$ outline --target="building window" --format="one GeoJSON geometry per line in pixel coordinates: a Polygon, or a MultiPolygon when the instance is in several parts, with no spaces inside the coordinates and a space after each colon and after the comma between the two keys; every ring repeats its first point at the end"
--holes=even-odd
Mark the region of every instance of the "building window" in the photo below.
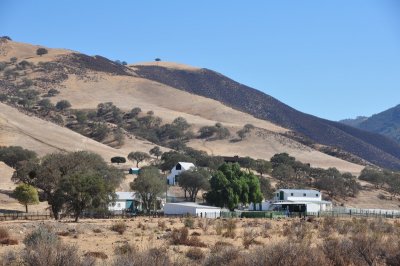
{"type": "Polygon", "coordinates": [[[121,206],[120,203],[117,203],[117,207],[120,207],[121,206]]]}
{"type": "Polygon", "coordinates": [[[306,197],[306,193],[303,193],[303,196],[306,197]]]}
{"type": "Polygon", "coordinates": [[[291,196],[293,196],[293,193],[291,193],[291,196]]]}
{"type": "Polygon", "coordinates": [[[316,194],[316,197],[319,197],[319,194],[316,194]]]}
{"type": "Polygon", "coordinates": [[[180,164],[177,164],[176,166],[176,170],[181,170],[182,168],[180,164]]]}
{"type": "Polygon", "coordinates": [[[277,193],[276,196],[279,197],[279,193],[277,193]]]}

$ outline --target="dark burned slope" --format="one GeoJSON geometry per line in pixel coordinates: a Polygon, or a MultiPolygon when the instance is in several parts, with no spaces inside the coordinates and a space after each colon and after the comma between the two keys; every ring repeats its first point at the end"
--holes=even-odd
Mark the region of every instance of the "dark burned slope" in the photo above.
{"type": "Polygon", "coordinates": [[[362,158],[380,166],[395,169],[400,169],[400,145],[389,139],[377,134],[371,133],[338,123],[326,120],[300,112],[290,107],[270,96],[254,89],[236,82],[222,75],[210,70],[204,69],[197,71],[180,70],[156,66],[135,66],[137,74],[141,77],[159,82],[184,91],[199,95],[219,101],[235,109],[246,112],[253,115],[258,118],[268,120],[302,134],[321,144],[339,147],[362,158]]]}

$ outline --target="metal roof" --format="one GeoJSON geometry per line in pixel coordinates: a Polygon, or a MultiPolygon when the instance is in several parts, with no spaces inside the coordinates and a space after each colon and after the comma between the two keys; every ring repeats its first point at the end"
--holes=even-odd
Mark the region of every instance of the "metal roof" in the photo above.
{"type": "Polygon", "coordinates": [[[168,205],[182,206],[191,207],[202,208],[213,209],[222,209],[219,207],[209,206],[205,205],[201,205],[194,202],[181,202],[179,203],[166,203],[166,205],[168,205]]]}
{"type": "Polygon", "coordinates": [[[301,193],[320,193],[320,191],[316,190],[299,189],[298,189],[280,189],[276,191],[283,191],[288,193],[292,193],[296,192],[301,193]]]}
{"type": "Polygon", "coordinates": [[[317,205],[326,204],[332,204],[332,202],[326,201],[282,201],[278,202],[275,202],[270,205],[280,205],[285,204],[289,205],[302,204],[319,204],[317,205]]]}
{"type": "Polygon", "coordinates": [[[193,163],[189,162],[178,162],[178,164],[180,164],[184,170],[188,170],[193,167],[195,167],[195,165],[193,163]]]}

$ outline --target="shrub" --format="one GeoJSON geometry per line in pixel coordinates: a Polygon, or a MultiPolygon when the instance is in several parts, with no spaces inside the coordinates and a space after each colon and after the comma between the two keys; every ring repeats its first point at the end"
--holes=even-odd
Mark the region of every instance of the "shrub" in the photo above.
{"type": "Polygon", "coordinates": [[[0,227],[0,239],[10,238],[8,237],[10,237],[9,233],[7,229],[3,227],[0,227]]]}
{"type": "Polygon", "coordinates": [[[64,110],[71,107],[71,105],[69,101],[65,100],[62,100],[56,103],[56,109],[59,110],[64,110]]]}
{"type": "Polygon", "coordinates": [[[260,244],[260,242],[255,240],[258,236],[257,232],[256,232],[252,229],[245,229],[243,232],[242,243],[246,250],[247,249],[248,249],[250,245],[256,244],[260,244]]]}
{"type": "Polygon", "coordinates": [[[56,89],[50,89],[47,93],[47,97],[52,97],[60,93],[61,92],[56,89]]]}
{"type": "Polygon", "coordinates": [[[107,259],[108,259],[108,257],[104,252],[100,252],[94,251],[96,252],[89,252],[85,253],[84,257],[85,256],[90,257],[104,259],[102,260],[107,259]]]}
{"type": "Polygon", "coordinates": [[[48,50],[44,48],[39,48],[36,50],[36,54],[40,56],[41,56],[48,53],[48,50]]]}
{"type": "Polygon", "coordinates": [[[197,236],[192,236],[188,239],[189,232],[187,228],[185,227],[180,228],[182,229],[174,229],[171,234],[170,238],[170,243],[174,245],[184,245],[196,247],[206,247],[206,245],[202,242],[200,240],[197,236]]]}
{"type": "Polygon", "coordinates": [[[114,252],[116,255],[120,255],[131,254],[134,252],[134,248],[130,245],[128,244],[130,243],[124,243],[123,245],[115,247],[114,252]]]}
{"type": "Polygon", "coordinates": [[[224,227],[226,230],[224,234],[223,235],[224,237],[235,238],[236,234],[235,232],[236,228],[236,220],[234,219],[229,219],[224,223],[224,227]]]}
{"type": "Polygon", "coordinates": [[[194,228],[194,224],[195,220],[191,217],[186,217],[188,218],[185,218],[184,222],[184,226],[192,229],[194,228]]]}
{"type": "Polygon", "coordinates": [[[94,231],[92,232],[97,233],[101,233],[102,231],[100,228],[96,228],[92,230],[94,231]]]}
{"type": "Polygon", "coordinates": [[[49,245],[47,246],[55,245],[59,240],[58,236],[52,231],[50,227],[42,225],[40,225],[37,229],[33,231],[25,237],[23,242],[27,248],[32,247],[40,244],[49,245]]]}
{"type": "Polygon", "coordinates": [[[126,231],[127,227],[128,226],[124,223],[126,222],[121,221],[119,222],[117,222],[112,225],[110,229],[113,231],[117,232],[121,235],[126,231]]]}
{"type": "Polygon", "coordinates": [[[213,250],[206,260],[204,264],[206,266],[211,266],[218,265],[222,266],[227,265],[227,266],[232,264],[239,258],[240,254],[239,250],[236,248],[232,246],[226,246],[216,250],[213,250]]]}
{"type": "Polygon", "coordinates": [[[203,251],[199,248],[195,247],[194,248],[190,248],[186,253],[186,257],[187,257],[192,260],[198,261],[204,259],[205,255],[203,251]]]}
{"type": "Polygon", "coordinates": [[[5,245],[17,245],[19,244],[18,240],[11,238],[4,238],[0,239],[0,244],[5,245]]]}

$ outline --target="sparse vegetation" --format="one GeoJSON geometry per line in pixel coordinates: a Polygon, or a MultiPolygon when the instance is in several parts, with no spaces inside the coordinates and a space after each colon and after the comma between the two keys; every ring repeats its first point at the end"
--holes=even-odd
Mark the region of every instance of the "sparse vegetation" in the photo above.
{"type": "Polygon", "coordinates": [[[111,227],[111,230],[117,232],[121,235],[127,230],[127,226],[125,222],[122,221],[114,223],[111,227]]]}

